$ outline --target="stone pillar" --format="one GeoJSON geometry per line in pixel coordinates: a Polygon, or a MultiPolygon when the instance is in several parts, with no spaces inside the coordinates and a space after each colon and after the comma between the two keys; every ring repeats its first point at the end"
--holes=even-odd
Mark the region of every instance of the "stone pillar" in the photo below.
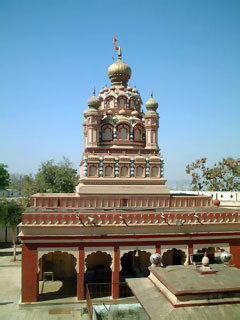
{"type": "Polygon", "coordinates": [[[156,253],[161,254],[161,248],[160,244],[156,244],[156,253]]]}
{"type": "Polygon", "coordinates": [[[119,246],[115,246],[114,249],[114,268],[112,272],[112,295],[113,299],[118,299],[119,297],[119,283],[120,265],[120,253],[119,246]]]}
{"type": "MultiPolygon", "coordinates": [[[[230,245],[229,249],[224,249],[228,252],[232,254],[232,259],[231,257],[230,264],[235,266],[240,269],[239,251],[240,243],[240,239],[231,239],[230,241],[230,245]]],[[[221,246],[220,248],[222,248],[221,246]]]]}
{"type": "Polygon", "coordinates": [[[154,111],[148,111],[145,115],[145,120],[146,138],[146,148],[155,149],[159,150],[158,145],[158,135],[159,119],[159,115],[154,111]]]}
{"type": "Polygon", "coordinates": [[[84,291],[84,256],[84,249],[85,248],[81,247],[79,249],[79,269],[77,275],[77,296],[78,300],[84,300],[85,296],[84,291]]]}
{"type": "Polygon", "coordinates": [[[22,302],[36,302],[38,299],[38,290],[39,286],[38,277],[38,259],[37,250],[35,246],[31,244],[27,244],[23,243],[22,246],[22,302]]]}

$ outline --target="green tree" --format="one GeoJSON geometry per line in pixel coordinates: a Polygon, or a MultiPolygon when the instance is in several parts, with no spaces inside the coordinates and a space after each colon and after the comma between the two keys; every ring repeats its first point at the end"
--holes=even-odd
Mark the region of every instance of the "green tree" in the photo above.
{"type": "Polygon", "coordinates": [[[67,158],[63,158],[63,160],[58,163],[56,163],[52,160],[47,161],[42,163],[36,175],[31,174],[27,175],[13,174],[11,176],[11,188],[16,189],[21,191],[22,196],[26,198],[26,205],[30,204],[29,203],[30,196],[36,193],[40,192],[44,193],[46,192],[61,193],[70,193],[75,191],[75,187],[78,182],[77,170],[73,168],[72,164],[67,158]]]}
{"type": "Polygon", "coordinates": [[[7,169],[5,169],[9,167],[8,166],[3,164],[4,163],[0,163],[0,189],[7,189],[9,186],[10,180],[10,176],[7,169]]]}
{"type": "Polygon", "coordinates": [[[214,164],[212,168],[206,167],[207,158],[203,158],[196,161],[186,166],[186,173],[191,174],[192,178],[191,184],[193,190],[198,190],[221,191],[240,191],[240,165],[239,160],[234,159],[229,157],[230,158],[224,159],[219,162],[214,164]]]}
{"type": "Polygon", "coordinates": [[[36,183],[38,192],[70,193],[75,191],[75,187],[78,181],[77,170],[72,168],[72,164],[67,158],[63,158],[62,162],[55,164],[53,160],[50,160],[42,164],[36,176],[36,183]]]}
{"type": "Polygon", "coordinates": [[[16,245],[15,240],[16,236],[17,226],[21,221],[21,215],[24,210],[22,206],[18,204],[14,201],[6,201],[4,202],[0,202],[0,225],[3,227],[10,227],[12,231],[13,252],[14,261],[16,261],[16,245]]]}
{"type": "Polygon", "coordinates": [[[25,197],[29,197],[33,194],[37,192],[38,190],[35,180],[35,176],[32,174],[27,175],[15,174],[11,174],[10,177],[10,188],[15,189],[21,191],[21,194],[25,197]]]}

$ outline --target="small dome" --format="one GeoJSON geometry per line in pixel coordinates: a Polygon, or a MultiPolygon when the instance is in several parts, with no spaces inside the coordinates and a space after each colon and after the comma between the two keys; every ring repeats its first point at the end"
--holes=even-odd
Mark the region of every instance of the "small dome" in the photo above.
{"type": "Polygon", "coordinates": [[[108,115],[112,115],[113,113],[113,111],[111,110],[107,110],[106,113],[108,115]]]}
{"type": "Polygon", "coordinates": [[[126,111],[123,109],[122,108],[119,112],[119,115],[124,115],[125,116],[126,115],[126,111]]]}
{"type": "Polygon", "coordinates": [[[146,102],[145,106],[148,111],[156,111],[158,107],[158,104],[156,100],[154,99],[153,98],[153,94],[151,91],[151,96],[149,100],[146,102]]]}
{"type": "Polygon", "coordinates": [[[119,90],[124,90],[124,86],[122,84],[119,88],[119,90]]]}
{"type": "Polygon", "coordinates": [[[95,95],[95,90],[94,88],[93,96],[89,99],[87,103],[89,108],[92,108],[97,110],[101,104],[101,102],[95,95]]]}
{"type": "Polygon", "coordinates": [[[158,267],[156,266],[160,266],[162,259],[161,255],[159,253],[155,253],[151,255],[150,258],[151,266],[158,267]]]}
{"type": "Polygon", "coordinates": [[[122,60],[121,48],[119,46],[118,60],[108,67],[108,75],[113,85],[121,85],[126,86],[126,85],[128,81],[131,76],[131,68],[125,63],[122,60]]]}
{"type": "Polygon", "coordinates": [[[225,264],[229,264],[230,261],[232,257],[232,254],[228,253],[227,251],[223,251],[222,253],[221,251],[220,258],[221,262],[225,264]]]}
{"type": "Polygon", "coordinates": [[[136,110],[135,110],[131,112],[131,116],[136,117],[140,116],[139,115],[138,111],[136,110]]]}
{"type": "Polygon", "coordinates": [[[137,93],[138,93],[138,90],[135,88],[133,88],[132,92],[137,93]]]}
{"type": "Polygon", "coordinates": [[[220,206],[220,202],[217,198],[213,200],[212,203],[214,206],[220,206]]]}

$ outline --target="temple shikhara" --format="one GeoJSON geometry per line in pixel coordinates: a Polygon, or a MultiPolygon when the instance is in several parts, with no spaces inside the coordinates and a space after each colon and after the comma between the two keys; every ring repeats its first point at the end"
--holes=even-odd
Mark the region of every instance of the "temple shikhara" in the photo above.
{"type": "Polygon", "coordinates": [[[213,201],[211,197],[186,194],[171,194],[166,184],[164,173],[164,160],[161,154],[158,142],[159,114],[164,106],[159,107],[152,93],[143,110],[143,103],[139,91],[128,84],[132,70],[122,59],[121,49],[119,47],[118,58],[108,69],[108,74],[111,84],[102,88],[97,96],[94,92],[88,103],[88,107],[84,112],[85,120],[83,124],[84,148],[80,166],[80,180],[75,193],[67,194],[36,194],[31,197],[31,207],[23,213],[19,237],[22,243],[22,302],[34,302],[44,299],[43,280],[62,281],[61,291],[70,287],[78,300],[85,299],[87,284],[97,298],[99,292],[93,288],[103,287],[108,291],[107,295],[115,299],[126,295],[126,278],[143,277],[149,276],[150,254],[161,253],[163,265],[191,265],[191,255],[195,253],[207,253],[210,263],[214,263],[221,251],[229,251],[233,256],[231,263],[240,269],[240,236],[239,209],[221,207],[218,200],[213,201]]]}

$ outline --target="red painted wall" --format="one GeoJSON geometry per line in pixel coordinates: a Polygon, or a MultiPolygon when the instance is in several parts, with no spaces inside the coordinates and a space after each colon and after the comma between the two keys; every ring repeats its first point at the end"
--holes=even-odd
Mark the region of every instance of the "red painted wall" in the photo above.
{"type": "Polygon", "coordinates": [[[37,253],[36,246],[31,244],[24,244],[23,242],[22,247],[22,302],[36,302],[38,299],[38,278],[37,253]]]}

